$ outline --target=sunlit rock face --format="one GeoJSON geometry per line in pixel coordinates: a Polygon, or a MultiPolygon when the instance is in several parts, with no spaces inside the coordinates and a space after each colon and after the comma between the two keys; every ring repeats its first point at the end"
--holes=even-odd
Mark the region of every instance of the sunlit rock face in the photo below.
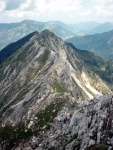
{"type": "MultiPolygon", "coordinates": [[[[104,123],[104,119],[102,118],[107,118],[107,109],[108,111],[107,98],[110,105],[111,94],[101,98],[102,94],[106,91],[106,93],[111,93],[110,89],[107,86],[100,78],[86,67],[81,60],[74,50],[69,46],[60,38],[59,38],[53,33],[47,30],[45,30],[40,33],[35,32],[27,38],[25,38],[23,44],[18,41],[11,46],[13,47],[19,45],[19,47],[14,49],[10,48],[10,52],[7,57],[6,53],[7,47],[4,51],[4,57],[0,65],[0,75],[1,73],[0,82],[0,114],[2,125],[6,124],[8,122],[14,125],[20,121],[25,122],[26,129],[25,132],[30,128],[34,134],[30,136],[31,145],[30,145],[25,142],[24,149],[27,147],[34,145],[43,149],[47,149],[54,146],[58,149],[63,146],[67,149],[72,149],[73,145],[76,145],[75,139],[77,139],[77,142],[81,144],[80,150],[89,145],[101,142],[101,129],[104,123]],[[92,133],[98,131],[98,134],[94,135],[92,133]],[[98,97],[98,99],[93,99],[95,97],[98,97]],[[94,138],[90,138],[90,136],[94,136],[94,138]],[[71,142],[75,142],[72,144],[71,142]],[[93,100],[89,101],[91,99],[93,100]]],[[[20,148],[22,143],[20,141],[20,148]]],[[[0,55],[1,58],[1,52],[0,55]]]]}

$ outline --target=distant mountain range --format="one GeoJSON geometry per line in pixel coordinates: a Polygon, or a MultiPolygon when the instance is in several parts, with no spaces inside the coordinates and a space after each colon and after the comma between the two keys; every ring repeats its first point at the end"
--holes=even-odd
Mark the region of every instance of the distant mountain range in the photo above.
{"type": "Polygon", "coordinates": [[[59,21],[58,21],[40,22],[31,20],[24,20],[24,21],[16,23],[9,23],[11,24],[1,23],[0,26],[0,50],[2,49],[9,44],[18,40],[31,33],[35,31],[41,32],[42,30],[47,29],[53,32],[58,36],[65,40],[69,38],[73,37],[77,35],[84,36],[82,35],[87,35],[91,34],[98,33],[106,31],[113,29],[113,27],[112,23],[106,23],[102,24],[95,22],[83,22],[71,25],[66,24],[59,21]]]}
{"type": "Polygon", "coordinates": [[[67,25],[63,23],[57,21],[55,22],[40,22],[29,20],[25,20],[23,21],[18,23],[4,24],[0,24],[0,50],[6,46],[7,45],[18,40],[32,32],[36,31],[40,32],[45,29],[48,29],[53,32],[58,36],[64,39],[66,39],[72,37],[77,34],[74,33],[70,30],[68,29],[71,28],[67,25]],[[65,25],[65,29],[64,27],[65,25]]]}
{"type": "Polygon", "coordinates": [[[97,33],[101,33],[106,32],[110,30],[113,30],[113,23],[108,22],[104,22],[106,23],[101,24],[93,29],[92,28],[92,32],[97,33]]]}
{"type": "Polygon", "coordinates": [[[97,22],[91,21],[89,22],[82,22],[74,24],[70,24],[70,25],[74,30],[76,32],[83,30],[88,31],[90,31],[97,27],[101,25],[102,24],[97,22]]]}
{"type": "Polygon", "coordinates": [[[99,34],[90,35],[82,36],[77,36],[69,39],[66,41],[71,43],[76,47],[83,50],[87,50],[93,52],[98,55],[102,57],[108,59],[112,59],[113,61],[113,30],[99,34]]]}
{"type": "Polygon", "coordinates": [[[73,31],[74,32],[79,36],[88,35],[97,33],[101,33],[106,32],[113,29],[113,23],[107,22],[103,23],[99,23],[91,21],[92,22],[83,22],[75,24],[69,25],[72,27],[73,31]]]}

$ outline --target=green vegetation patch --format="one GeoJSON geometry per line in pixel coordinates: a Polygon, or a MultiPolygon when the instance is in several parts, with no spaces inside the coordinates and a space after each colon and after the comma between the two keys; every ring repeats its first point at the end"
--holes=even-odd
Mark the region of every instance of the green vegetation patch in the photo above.
{"type": "Polygon", "coordinates": [[[38,59],[39,62],[44,65],[48,59],[50,54],[50,52],[47,48],[44,52],[38,59]]]}
{"type": "Polygon", "coordinates": [[[23,107],[29,106],[30,102],[31,104],[32,99],[32,97],[30,100],[26,101],[23,102],[23,107]]]}
{"type": "Polygon", "coordinates": [[[53,81],[53,83],[51,85],[54,90],[59,93],[62,93],[67,92],[66,88],[62,85],[55,79],[55,81],[53,81]]]}
{"type": "Polygon", "coordinates": [[[94,144],[96,145],[91,145],[91,146],[86,148],[85,150],[108,150],[108,146],[104,144],[94,144]]]}
{"type": "Polygon", "coordinates": [[[56,139],[61,141],[67,139],[67,134],[62,134],[64,135],[59,135],[56,139]]]}
{"type": "MultiPolygon", "coordinates": [[[[63,150],[65,150],[67,145],[74,141],[78,136],[78,134],[74,134],[76,135],[73,135],[71,139],[67,142],[66,143],[63,147],[63,150]]],[[[61,135],[58,137],[56,138],[60,141],[58,142],[62,142],[66,140],[68,136],[68,134],[63,134],[65,135],[61,135]]]]}
{"type": "Polygon", "coordinates": [[[21,53],[17,56],[16,60],[19,61],[24,61],[31,46],[32,47],[34,44],[34,42],[30,42],[32,43],[29,43],[21,53]]]}
{"type": "Polygon", "coordinates": [[[7,116],[9,116],[12,112],[13,114],[14,109],[12,108],[11,108],[7,110],[6,115],[7,116]]]}
{"type": "Polygon", "coordinates": [[[42,55],[38,58],[39,63],[40,61],[40,66],[37,68],[29,68],[26,78],[26,80],[25,85],[29,83],[33,78],[34,80],[34,78],[39,72],[41,70],[48,59],[50,52],[50,51],[46,49],[42,55]]]}
{"type": "Polygon", "coordinates": [[[22,122],[17,123],[15,126],[13,126],[10,124],[9,123],[4,126],[5,127],[0,126],[0,143],[1,149],[5,149],[9,150],[13,148],[13,147],[18,145],[21,141],[23,141],[27,139],[31,136],[32,136],[32,132],[31,129],[28,129],[26,128],[24,123],[22,122]]]}
{"type": "Polygon", "coordinates": [[[100,76],[100,78],[106,82],[110,85],[112,86],[113,82],[113,61],[109,60],[105,60],[98,56],[93,53],[83,50],[75,50],[78,54],[81,59],[86,65],[86,66],[92,70],[92,71],[100,76]]]}
{"type": "Polygon", "coordinates": [[[10,106],[17,103],[22,100],[27,93],[28,93],[29,89],[28,87],[24,87],[16,97],[10,104],[10,106]]]}
{"type": "Polygon", "coordinates": [[[26,80],[24,86],[28,84],[29,82],[35,78],[39,71],[40,69],[41,71],[42,65],[41,65],[37,68],[30,68],[29,67],[28,72],[26,76],[26,80]]]}
{"type": "Polygon", "coordinates": [[[68,141],[67,145],[71,143],[73,141],[78,137],[78,134],[77,134],[73,135],[73,137],[68,141]]]}
{"type": "Polygon", "coordinates": [[[37,119],[35,123],[36,130],[38,131],[42,130],[40,129],[46,125],[48,125],[48,123],[52,122],[54,118],[55,118],[62,107],[63,105],[63,100],[59,98],[58,98],[56,99],[55,100],[55,104],[53,103],[49,105],[45,108],[46,109],[40,112],[36,115],[37,119]]]}
{"type": "Polygon", "coordinates": [[[49,150],[57,150],[54,146],[48,149],[49,150]]]}
{"type": "Polygon", "coordinates": [[[2,117],[2,114],[7,111],[10,107],[11,106],[18,103],[20,101],[21,101],[28,92],[29,91],[29,87],[27,86],[23,88],[16,97],[16,99],[15,97],[11,103],[10,103],[5,107],[1,110],[0,111],[0,117],[2,117]]]}
{"type": "Polygon", "coordinates": [[[6,94],[0,102],[0,110],[2,108],[7,101],[8,100],[8,96],[6,94]]]}

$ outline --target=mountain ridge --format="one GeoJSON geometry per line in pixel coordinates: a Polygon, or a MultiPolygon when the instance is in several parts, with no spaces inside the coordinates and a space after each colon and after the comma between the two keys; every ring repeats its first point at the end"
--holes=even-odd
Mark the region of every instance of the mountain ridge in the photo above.
{"type": "Polygon", "coordinates": [[[24,37],[16,42],[10,44],[0,51],[0,62],[4,61],[2,60],[9,56],[16,50],[20,48],[25,42],[26,41],[28,41],[34,34],[38,34],[37,30],[36,32],[34,32],[25,37],[24,37]]]}
{"type": "Polygon", "coordinates": [[[95,53],[101,57],[105,58],[106,59],[112,59],[113,56],[112,51],[112,46],[113,34],[113,30],[103,33],[91,35],[81,36],[76,37],[66,40],[66,41],[71,43],[76,47],[83,50],[87,50],[95,53]]]}
{"type": "MultiPolygon", "coordinates": [[[[100,79],[98,75],[94,74],[91,70],[86,68],[86,67],[77,54],[74,49],[67,44],[60,38],[53,33],[47,30],[45,30],[38,34],[33,34],[28,41],[26,41],[20,48],[10,55],[10,59],[4,60],[0,65],[0,74],[2,75],[0,78],[0,119],[2,124],[0,129],[3,136],[5,135],[5,140],[2,135],[0,141],[2,149],[6,149],[8,146],[15,149],[18,148],[22,148],[21,145],[24,140],[25,148],[29,147],[27,141],[31,143],[30,146],[31,149],[33,142],[32,140],[34,139],[38,145],[36,147],[40,147],[43,149],[48,149],[54,146],[59,149],[59,148],[67,147],[67,145],[72,149],[68,144],[72,142],[70,140],[78,139],[80,134],[81,139],[82,147],[78,149],[86,148],[86,144],[84,144],[83,136],[85,136],[85,130],[87,127],[80,123],[83,130],[78,130],[78,129],[73,132],[76,125],[76,120],[78,120],[75,116],[76,111],[84,123],[84,119],[81,116],[84,111],[85,120],[87,115],[86,111],[82,110],[82,106],[86,107],[85,106],[88,102],[89,99],[93,99],[96,95],[98,99],[101,99],[102,94],[111,93],[111,91],[104,82],[100,79]],[[63,138],[61,137],[65,135],[68,143],[66,145],[63,138]],[[4,130],[7,128],[8,137],[6,133],[4,134],[4,130]],[[14,126],[7,126],[7,124],[10,125],[11,122],[14,126]],[[19,125],[22,129],[20,131],[19,125]],[[63,143],[58,142],[61,140],[63,143]],[[23,124],[24,121],[25,127],[23,124]]],[[[97,105],[94,106],[97,107],[98,103],[100,111],[100,103],[96,100],[97,105]]],[[[110,103],[111,94],[105,99],[109,99],[110,103]]],[[[91,108],[91,112],[93,112],[93,108],[91,108]]],[[[98,126],[101,124],[97,124],[98,126]]]]}
{"type": "Polygon", "coordinates": [[[91,52],[86,50],[80,50],[75,47],[72,43],[66,43],[68,44],[74,49],[79,56],[79,58],[84,62],[84,66],[85,65],[95,73],[99,75],[102,80],[105,81],[106,84],[112,88],[113,80],[113,74],[112,76],[113,70],[113,61],[104,59],[100,57],[94,53],[91,52]]]}
{"type": "MultiPolygon", "coordinates": [[[[71,75],[73,79],[78,83],[75,84],[78,84],[80,89],[82,88],[82,90],[87,94],[83,94],[91,98],[93,98],[92,94],[91,94],[94,90],[94,93],[98,93],[98,94],[100,93],[96,91],[96,89],[91,88],[90,81],[91,79],[89,80],[87,84],[86,83],[85,79],[87,76],[87,70],[85,73],[84,66],[82,68],[82,64],[79,60],[78,57],[74,51],[67,45],[63,42],[63,40],[59,38],[53,33],[47,30],[45,30],[40,33],[41,34],[34,34],[28,42],[22,46],[20,48],[14,55],[10,57],[10,62],[9,64],[9,60],[6,60],[5,65],[2,69],[4,69],[0,71],[6,70],[4,75],[3,76],[3,80],[5,83],[4,76],[6,76],[7,78],[8,74],[9,74],[9,81],[11,82],[18,77],[18,70],[20,70],[19,68],[23,69],[21,70],[26,77],[22,76],[25,78],[24,80],[28,80],[26,74],[30,74],[25,71],[29,70],[28,71],[29,73],[30,69],[33,73],[34,78],[35,76],[40,69],[43,69],[44,65],[47,69],[46,62],[46,61],[51,64],[53,66],[57,69],[57,74],[60,75],[60,69],[61,70],[59,62],[61,61],[61,64],[64,64],[64,66],[62,66],[62,70],[67,71],[64,69],[68,68],[71,72],[70,75],[67,72],[67,76],[69,76],[71,75]],[[11,68],[13,74],[10,74],[9,73],[11,72],[7,70],[7,68],[10,65],[13,66],[15,66],[16,64],[17,68],[11,68]],[[36,46],[39,46],[40,53],[36,55],[35,53],[38,53],[37,49],[38,47],[36,46]],[[86,89],[90,87],[91,91],[91,93],[86,89]],[[29,63],[28,62],[31,60],[32,60],[30,64],[26,64],[25,62],[29,63]],[[74,57],[71,56],[73,55],[69,53],[73,53],[74,57]],[[79,83],[82,82],[79,80],[82,80],[83,84],[79,83]],[[56,63],[53,65],[50,63],[54,63],[52,62],[56,63]],[[75,72],[78,74],[76,77],[75,72]],[[30,51],[33,49],[35,49],[34,51],[30,51]],[[79,77],[79,71],[81,75],[79,77]],[[48,62],[49,57],[51,58],[48,62]],[[78,71],[78,73],[75,71],[76,70],[78,71]],[[40,50],[43,49],[43,51],[40,50]],[[51,50],[51,51],[49,50],[50,48],[51,50]],[[24,64],[21,63],[24,62],[24,64]],[[5,69],[4,67],[6,67],[6,69],[5,69]],[[34,67],[37,66],[39,67],[34,67]],[[36,72],[34,72],[35,71],[36,69],[36,72]],[[87,86],[87,88],[86,87],[84,86],[87,86]],[[15,65],[14,63],[15,61],[15,65]]],[[[101,84],[101,79],[100,81],[100,86],[101,84]]],[[[104,88],[104,84],[102,82],[103,86],[104,88]]],[[[50,69],[52,72],[51,68],[47,68],[50,69]]],[[[52,78],[54,78],[54,73],[53,76],[52,78]]],[[[20,78],[20,80],[23,80],[23,79],[20,78]]],[[[23,81],[21,82],[25,82],[27,81],[23,81]]],[[[22,83],[23,85],[26,83],[22,83]]],[[[61,78],[59,75],[58,79],[59,77],[61,78]]],[[[97,78],[99,77],[94,77],[97,78]]],[[[73,81],[68,81],[71,82],[73,81]]]]}
{"type": "Polygon", "coordinates": [[[113,30],[113,23],[107,22],[106,22],[102,24],[99,26],[98,26],[92,30],[93,32],[98,33],[109,32],[107,31],[113,30]]]}

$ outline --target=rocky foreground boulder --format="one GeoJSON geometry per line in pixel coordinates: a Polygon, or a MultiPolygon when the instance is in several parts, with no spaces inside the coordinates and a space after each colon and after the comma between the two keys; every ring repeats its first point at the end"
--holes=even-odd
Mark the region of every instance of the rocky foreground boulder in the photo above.
{"type": "MultiPolygon", "coordinates": [[[[52,111],[51,111],[50,107],[47,111],[47,109],[38,116],[33,118],[32,118],[27,127],[25,127],[20,137],[24,134],[26,134],[27,140],[24,135],[25,140],[24,138],[20,143],[14,139],[12,134],[12,139],[7,139],[1,142],[2,144],[0,145],[2,145],[1,149],[6,149],[6,145],[4,143],[10,142],[15,140],[18,144],[16,146],[14,143],[14,149],[19,150],[23,149],[28,150],[32,150],[32,149],[36,150],[40,149],[41,150],[51,149],[54,150],[58,149],[59,150],[65,150],[63,149],[70,150],[103,150],[112,150],[113,148],[113,95],[106,95],[104,96],[95,98],[90,101],[83,101],[83,103],[76,103],[76,106],[72,109],[71,110],[65,107],[63,107],[53,120],[49,120],[51,121],[45,125],[42,123],[48,118],[46,118],[49,112],[51,116],[57,111],[55,107],[52,111]],[[41,130],[35,130],[38,128],[39,123],[43,126],[39,129],[41,130]],[[42,122],[38,121],[39,117],[42,122]]],[[[7,134],[12,131],[11,130],[7,132],[2,129],[6,127],[2,127],[1,133],[3,133],[3,131],[7,134]]],[[[16,125],[17,132],[19,127],[17,126],[16,125]]],[[[22,126],[20,123],[20,130],[22,126]]]]}

